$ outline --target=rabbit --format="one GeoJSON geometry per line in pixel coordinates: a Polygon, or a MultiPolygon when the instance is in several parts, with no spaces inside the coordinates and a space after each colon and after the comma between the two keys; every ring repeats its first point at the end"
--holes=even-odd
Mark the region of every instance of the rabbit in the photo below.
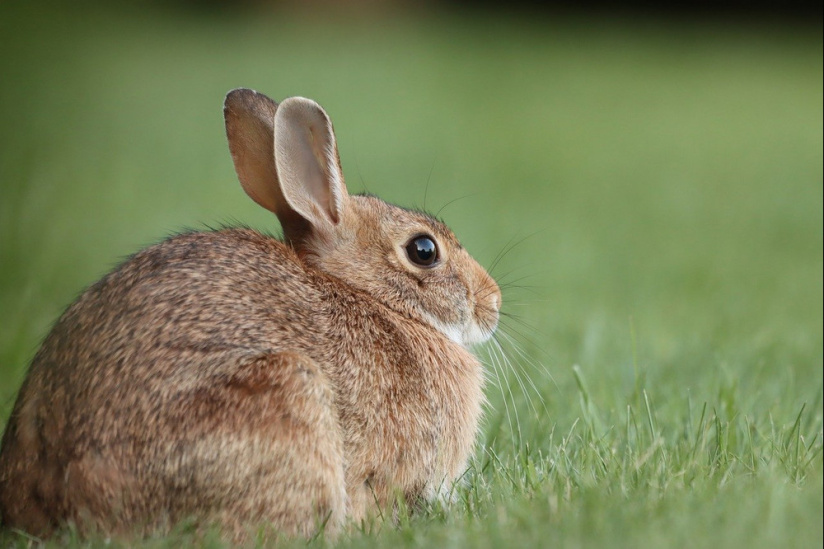
{"type": "Polygon", "coordinates": [[[130,536],[167,530],[183,519],[216,526],[229,538],[241,542],[265,527],[287,536],[339,535],[348,524],[360,523],[384,508],[442,497],[465,471],[482,415],[484,373],[470,346],[490,338],[497,326],[501,301],[500,288],[443,223],[422,212],[391,205],[371,195],[349,195],[342,174],[333,126],[326,112],[310,98],[290,97],[278,104],[257,91],[240,88],[227,93],[223,109],[229,148],[242,189],[259,205],[277,215],[283,230],[282,240],[242,227],[179,234],[135,254],[85,291],[60,317],[33,359],[4,432],[0,454],[0,514],[3,524],[43,537],[70,523],[81,531],[130,536]]]}

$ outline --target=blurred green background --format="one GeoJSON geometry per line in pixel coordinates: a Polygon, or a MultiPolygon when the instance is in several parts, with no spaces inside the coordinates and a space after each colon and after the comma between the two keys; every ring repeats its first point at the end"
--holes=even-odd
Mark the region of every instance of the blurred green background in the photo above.
{"type": "MultiPolygon", "coordinates": [[[[87,286],[135,250],[185,228],[236,222],[276,232],[278,221],[242,194],[226,149],[221,107],[224,94],[233,87],[253,87],[275,99],[301,94],[321,102],[334,121],[349,191],[368,190],[392,202],[439,212],[481,263],[489,265],[504,248],[509,250],[494,272],[505,285],[506,331],[521,350],[509,349],[508,389],[489,386],[489,409],[478,456],[499,455],[501,470],[526,471],[518,456],[542,456],[546,484],[518,492],[497,512],[472,510],[467,521],[425,534],[411,525],[412,545],[434,542],[481,545],[495,542],[671,546],[768,545],[793,535],[799,546],[822,543],[822,39],[820,22],[594,15],[583,12],[524,14],[439,7],[378,9],[367,2],[351,9],[321,2],[308,11],[292,5],[243,4],[242,8],[149,4],[67,6],[11,2],[0,7],[0,423],[5,423],[28,363],[56,317],[87,286]],[[565,476],[552,477],[549,459],[566,451],[557,432],[581,446],[631,451],[628,412],[651,415],[650,447],[670,451],[662,469],[682,491],[666,491],[666,481],[631,491],[584,459],[565,476]],[[696,435],[703,405],[719,436],[739,433],[714,445],[737,457],[729,469],[705,468],[711,489],[692,491],[677,458],[683,438],[696,435]],[[590,436],[572,436],[581,420],[590,436]],[[799,469],[799,446],[810,459],[799,469]],[[795,470],[784,462],[795,454],[795,470]]],[[[504,492],[485,471],[474,482],[489,481],[491,502],[504,492]]]]}

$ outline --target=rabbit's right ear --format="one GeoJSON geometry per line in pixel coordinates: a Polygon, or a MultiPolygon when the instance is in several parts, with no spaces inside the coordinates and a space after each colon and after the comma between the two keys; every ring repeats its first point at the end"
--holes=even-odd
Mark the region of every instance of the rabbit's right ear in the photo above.
{"type": "Polygon", "coordinates": [[[282,225],[285,237],[291,241],[300,240],[301,236],[308,228],[306,221],[291,207],[283,194],[275,163],[274,130],[275,116],[279,105],[265,95],[251,89],[239,88],[228,92],[224,102],[224,115],[228,144],[238,178],[245,192],[258,204],[276,214],[282,225]]]}

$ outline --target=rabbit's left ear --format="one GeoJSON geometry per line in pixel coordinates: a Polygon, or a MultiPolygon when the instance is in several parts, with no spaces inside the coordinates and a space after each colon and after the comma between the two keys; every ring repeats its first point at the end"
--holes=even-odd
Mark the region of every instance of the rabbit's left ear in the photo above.
{"type": "Polygon", "coordinates": [[[275,114],[274,127],[275,162],[283,195],[293,210],[309,223],[312,232],[325,233],[340,222],[348,195],[341,169],[336,141],[331,121],[325,111],[314,101],[300,97],[290,97],[281,102],[275,114]]]}
{"type": "Polygon", "coordinates": [[[281,195],[275,166],[273,138],[275,113],[278,105],[268,97],[251,89],[239,88],[228,92],[224,102],[224,115],[228,144],[239,180],[246,193],[256,202],[268,210],[277,214],[280,206],[284,201],[281,195]]]}

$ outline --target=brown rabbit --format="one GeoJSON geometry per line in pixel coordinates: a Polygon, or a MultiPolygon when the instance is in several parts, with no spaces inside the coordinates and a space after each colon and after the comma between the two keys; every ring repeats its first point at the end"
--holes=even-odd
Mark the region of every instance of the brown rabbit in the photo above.
{"type": "Polygon", "coordinates": [[[33,360],[4,433],[0,455],[0,512],[3,524],[44,536],[66,522],[112,534],[132,534],[165,528],[184,518],[220,525],[228,536],[240,541],[262,524],[289,535],[310,536],[324,523],[326,534],[336,534],[347,519],[358,521],[401,496],[411,503],[446,492],[463,472],[475,438],[481,411],[483,377],[480,363],[466,347],[489,338],[497,325],[501,294],[494,280],[472,259],[445,225],[425,214],[392,206],[374,197],[348,195],[340,168],[333,126],[320,105],[296,96],[279,104],[252,90],[238,89],[227,94],[224,111],[229,145],[240,182],[249,197],[278,216],[284,230],[284,242],[241,227],[179,235],[139,252],[87,290],[59,319],[33,360]]]}

